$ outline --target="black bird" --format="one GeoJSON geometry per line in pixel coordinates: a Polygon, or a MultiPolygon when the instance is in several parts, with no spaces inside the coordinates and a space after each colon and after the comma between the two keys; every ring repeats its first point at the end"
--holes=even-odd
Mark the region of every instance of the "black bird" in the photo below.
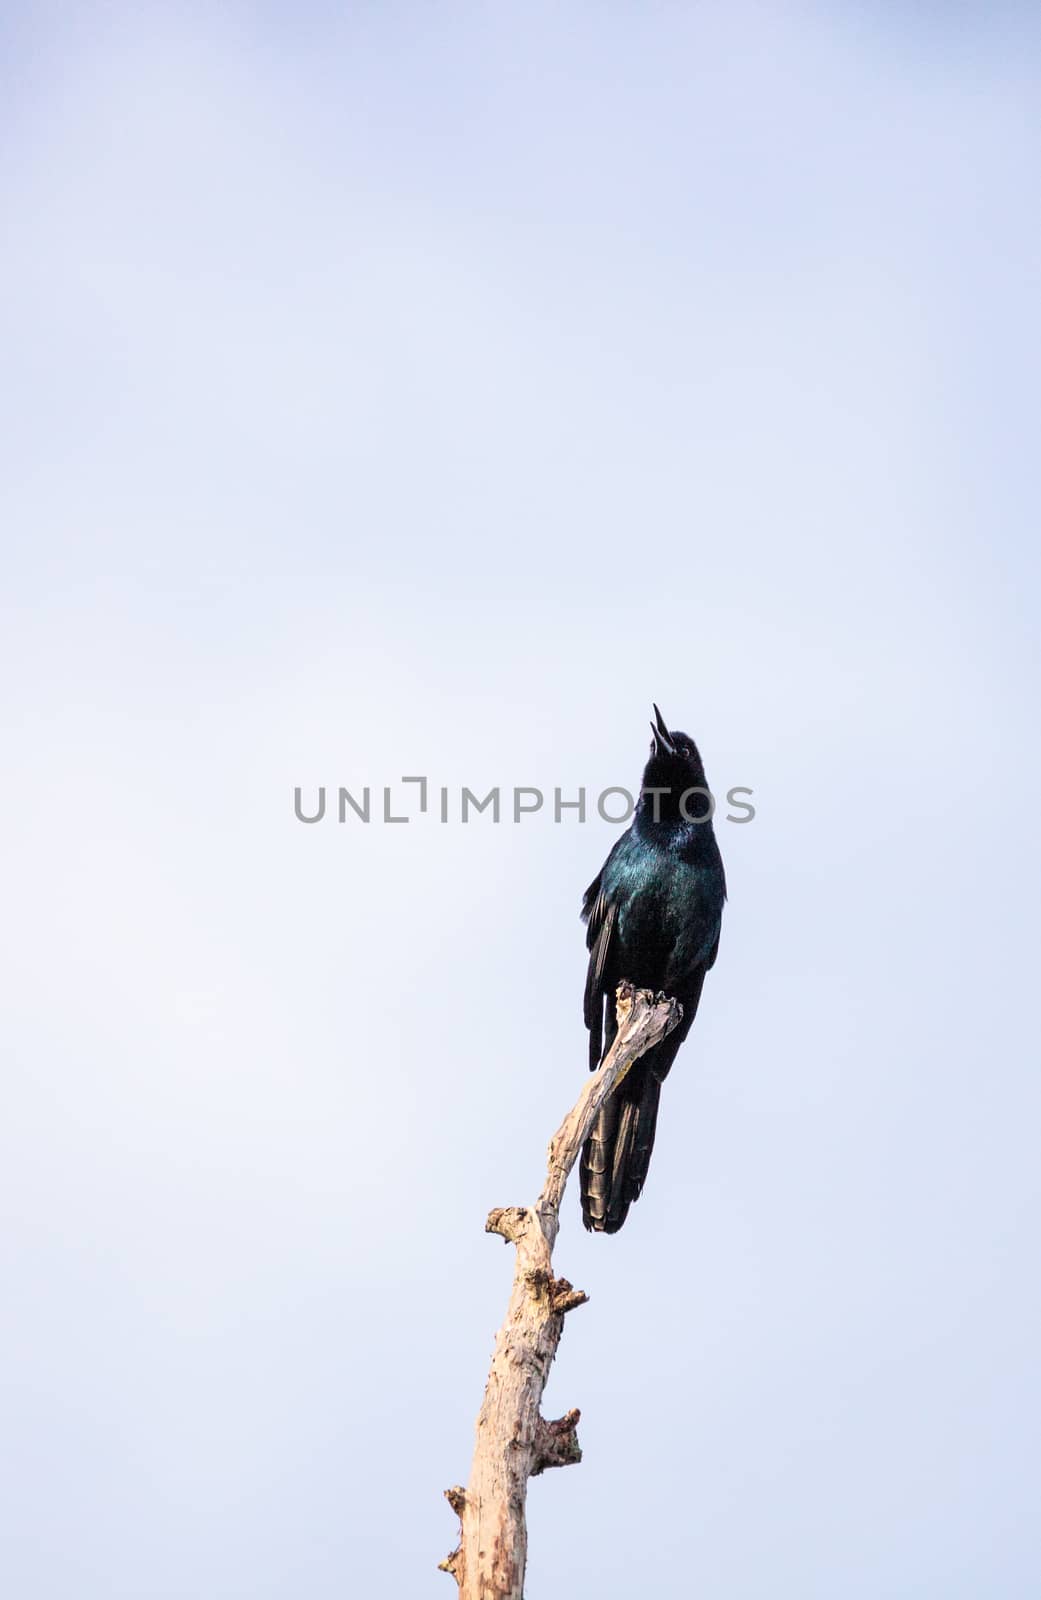
{"type": "Polygon", "coordinates": [[[619,1230],[645,1182],[653,1146],[661,1086],[695,1017],[705,976],[716,960],[726,888],[723,865],[712,827],[711,808],[702,761],[694,741],[682,731],[669,731],[656,704],[652,745],[632,823],[612,849],[599,875],[585,892],[582,910],[590,953],[584,1000],[591,1071],[596,1069],[616,1035],[615,990],[622,979],[681,1000],[683,1017],[669,1036],[635,1063],[600,1113],[581,1155],[581,1194],[585,1228],[610,1234],[619,1230]]]}

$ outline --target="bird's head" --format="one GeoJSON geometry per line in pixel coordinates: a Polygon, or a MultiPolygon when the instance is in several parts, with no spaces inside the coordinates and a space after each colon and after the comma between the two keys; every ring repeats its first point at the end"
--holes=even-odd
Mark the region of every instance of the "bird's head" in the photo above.
{"type": "MultiPolygon", "coordinates": [[[[644,770],[642,786],[644,792],[656,790],[664,791],[657,803],[657,811],[663,818],[681,815],[680,801],[687,790],[706,788],[705,772],[699,751],[691,736],[680,730],[669,730],[658,707],[654,705],[654,719],[651,724],[652,738],[649,759],[644,770]]],[[[684,808],[697,817],[704,815],[706,803],[702,797],[696,795],[684,808]]]]}

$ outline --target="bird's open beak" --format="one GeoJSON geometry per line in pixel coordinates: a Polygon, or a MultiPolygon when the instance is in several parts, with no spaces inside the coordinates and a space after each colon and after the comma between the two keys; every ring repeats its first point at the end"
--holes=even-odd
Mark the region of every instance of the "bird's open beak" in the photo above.
{"type": "Polygon", "coordinates": [[[676,754],[676,748],[661,712],[655,703],[653,707],[655,715],[655,722],[650,723],[655,742],[655,753],[672,755],[676,754]]]}

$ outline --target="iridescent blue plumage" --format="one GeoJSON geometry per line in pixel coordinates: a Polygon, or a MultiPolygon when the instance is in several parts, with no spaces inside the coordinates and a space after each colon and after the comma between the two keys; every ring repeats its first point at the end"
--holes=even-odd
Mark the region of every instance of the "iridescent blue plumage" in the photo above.
{"type": "Polygon", "coordinates": [[[654,737],[633,822],[617,842],[585,896],[582,911],[590,954],[585,993],[585,1020],[590,1033],[590,1066],[594,1070],[615,1036],[615,988],[622,979],[678,998],[684,1008],[681,1023],[661,1044],[638,1061],[604,1107],[583,1152],[581,1170],[582,1220],[593,1231],[616,1232],[643,1188],[652,1151],[661,1085],[696,1015],[705,975],[716,959],[726,887],[723,866],[713,830],[703,764],[692,738],[680,731],[669,731],[655,706],[654,737]]]}

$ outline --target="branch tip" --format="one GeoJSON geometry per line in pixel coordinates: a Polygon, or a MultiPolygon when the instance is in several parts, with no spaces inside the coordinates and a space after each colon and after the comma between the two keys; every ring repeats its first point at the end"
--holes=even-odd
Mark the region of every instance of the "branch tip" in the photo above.
{"type": "Polygon", "coordinates": [[[538,1475],[546,1468],[564,1466],[581,1462],[582,1454],[575,1431],[581,1415],[579,1408],[572,1408],[561,1418],[548,1422],[540,1417],[537,1422],[535,1442],[535,1459],[531,1471],[532,1476],[538,1475]]]}
{"type": "MultiPolygon", "coordinates": [[[[619,1028],[632,1012],[638,993],[629,979],[623,978],[616,988],[616,1018],[619,1028]]],[[[649,995],[648,991],[642,992],[649,995]]]]}
{"type": "Polygon", "coordinates": [[[522,1234],[527,1224],[529,1212],[527,1207],[511,1207],[495,1208],[490,1212],[485,1225],[485,1232],[501,1235],[507,1241],[516,1243],[522,1234]]]}
{"type": "Polygon", "coordinates": [[[563,1315],[582,1304],[587,1303],[589,1297],[584,1291],[576,1290],[566,1278],[551,1280],[550,1289],[550,1301],[553,1312],[563,1315]]]}

